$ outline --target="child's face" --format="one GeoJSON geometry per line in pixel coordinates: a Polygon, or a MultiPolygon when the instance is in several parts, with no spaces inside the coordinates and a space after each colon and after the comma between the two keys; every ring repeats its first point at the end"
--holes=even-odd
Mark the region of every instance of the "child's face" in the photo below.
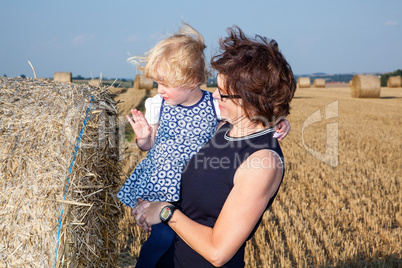
{"type": "Polygon", "coordinates": [[[158,92],[165,101],[168,104],[172,106],[179,105],[189,106],[194,104],[194,90],[186,88],[180,87],[171,87],[162,82],[158,82],[158,92]]]}

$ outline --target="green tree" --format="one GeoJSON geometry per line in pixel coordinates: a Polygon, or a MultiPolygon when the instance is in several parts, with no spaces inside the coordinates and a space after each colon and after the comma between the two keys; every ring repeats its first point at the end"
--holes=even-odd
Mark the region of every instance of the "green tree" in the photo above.
{"type": "Polygon", "coordinates": [[[72,78],[75,80],[81,80],[86,79],[80,75],[76,75],[78,76],[72,78]]]}

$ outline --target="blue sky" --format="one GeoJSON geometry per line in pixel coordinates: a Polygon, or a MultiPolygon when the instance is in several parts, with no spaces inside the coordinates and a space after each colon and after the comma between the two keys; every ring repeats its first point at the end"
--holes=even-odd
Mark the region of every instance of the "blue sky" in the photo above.
{"type": "Polygon", "coordinates": [[[216,51],[219,37],[225,36],[227,27],[237,25],[249,35],[259,34],[277,41],[281,50],[297,75],[321,72],[330,74],[388,72],[402,68],[402,0],[333,0],[329,1],[321,0],[312,1],[296,0],[232,0],[228,1],[218,0],[193,1],[189,0],[154,1],[150,0],[110,1],[71,0],[67,1],[49,0],[3,0],[0,5],[0,74],[12,77],[24,74],[28,77],[33,77],[33,72],[27,60],[34,66],[37,77],[52,77],[55,71],[73,72],[73,76],[96,77],[101,75],[107,78],[134,78],[136,73],[132,65],[127,63],[127,57],[141,55],[169,33],[176,31],[182,19],[194,27],[204,36],[207,47],[205,52],[208,58],[216,51]]]}

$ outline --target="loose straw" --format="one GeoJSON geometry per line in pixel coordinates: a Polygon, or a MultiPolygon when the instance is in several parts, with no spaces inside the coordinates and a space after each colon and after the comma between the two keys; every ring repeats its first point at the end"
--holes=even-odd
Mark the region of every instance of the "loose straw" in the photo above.
{"type": "Polygon", "coordinates": [[[36,73],[34,68],[30,61],[28,59],[28,62],[32,69],[34,74],[34,78],[36,79],[36,73]]]}

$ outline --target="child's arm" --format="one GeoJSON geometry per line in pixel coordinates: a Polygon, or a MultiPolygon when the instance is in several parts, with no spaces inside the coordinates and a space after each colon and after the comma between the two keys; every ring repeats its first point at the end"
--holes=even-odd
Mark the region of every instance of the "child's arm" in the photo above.
{"type": "Polygon", "coordinates": [[[276,132],[274,138],[275,136],[278,140],[279,141],[283,140],[288,134],[289,133],[291,128],[290,125],[289,121],[286,119],[283,120],[277,124],[274,128],[276,132]]]}
{"type": "Polygon", "coordinates": [[[132,109],[131,111],[133,119],[131,119],[129,115],[127,115],[127,119],[131,125],[136,135],[136,139],[137,145],[142,151],[147,151],[153,146],[156,133],[156,131],[158,124],[154,124],[150,125],[145,118],[141,111],[139,111],[136,109],[132,109]]]}

